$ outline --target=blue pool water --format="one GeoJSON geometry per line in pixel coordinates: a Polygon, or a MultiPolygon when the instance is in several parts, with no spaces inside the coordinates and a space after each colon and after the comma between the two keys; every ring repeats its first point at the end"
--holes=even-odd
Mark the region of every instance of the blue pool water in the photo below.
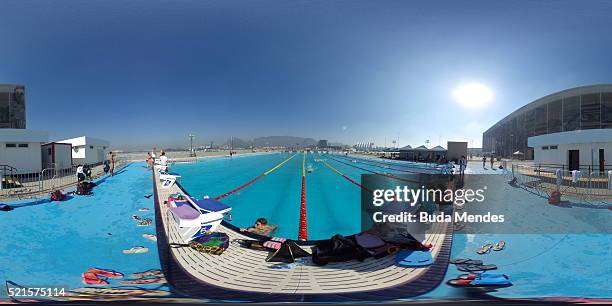
{"type": "MultiPolygon", "coordinates": [[[[314,154],[306,154],[306,167],[313,170],[306,175],[308,239],[326,239],[335,234],[353,234],[360,231],[360,201],[361,189],[316,160],[325,159],[328,164],[350,178],[358,182],[362,173],[369,173],[365,169],[381,172],[401,173],[400,172],[381,168],[370,163],[355,163],[345,157],[314,154]]],[[[270,223],[280,225],[276,235],[297,239],[298,230],[301,190],[301,182],[303,154],[299,153],[281,167],[249,186],[221,200],[232,207],[232,224],[242,227],[251,226],[258,217],[266,217],[270,223]]],[[[291,157],[295,153],[274,153],[256,156],[228,157],[204,159],[197,163],[172,165],[171,170],[182,175],[181,184],[190,194],[199,198],[207,195],[214,198],[236,188],[272,168],[279,163],[291,157]]]]}
{"type": "MultiPolygon", "coordinates": [[[[120,271],[130,278],[129,274],[150,269],[159,269],[160,265],[155,242],[141,237],[146,233],[155,234],[155,225],[138,227],[131,215],[154,219],[153,198],[144,198],[146,194],[153,193],[150,173],[140,163],[129,165],[115,176],[100,180],[92,196],[76,196],[64,202],[49,202],[45,200],[23,200],[11,204],[22,207],[0,214],[0,230],[3,234],[0,244],[0,281],[9,280],[22,285],[35,286],[67,286],[71,288],[85,287],[81,280],[81,274],[90,267],[96,267],[120,271]],[[149,253],[128,255],[124,255],[121,251],[135,246],[144,246],[150,249],[149,253]],[[138,212],[143,207],[151,209],[147,212],[138,212]]],[[[111,280],[110,286],[118,286],[120,280],[111,280]]],[[[140,287],[157,288],[159,284],[140,287]]]]}

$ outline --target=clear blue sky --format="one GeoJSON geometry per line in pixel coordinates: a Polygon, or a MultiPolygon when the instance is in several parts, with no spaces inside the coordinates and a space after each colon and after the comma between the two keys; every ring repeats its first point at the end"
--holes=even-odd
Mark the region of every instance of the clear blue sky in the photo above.
{"type": "Polygon", "coordinates": [[[507,3],[503,1],[156,1],[45,1],[3,0],[0,13],[0,83],[20,83],[26,86],[28,128],[49,131],[52,139],[85,135],[108,139],[117,147],[131,145],[186,145],[188,133],[196,133],[198,143],[224,139],[231,135],[247,139],[258,136],[287,135],[321,138],[348,143],[370,139],[381,145],[399,136],[401,144],[419,145],[426,141],[466,140],[479,147],[483,131],[513,110],[537,98],[562,89],[590,83],[612,83],[612,1],[528,1],[507,3]],[[488,107],[477,111],[461,108],[450,94],[456,86],[473,81],[488,85],[496,95],[488,107]]]}

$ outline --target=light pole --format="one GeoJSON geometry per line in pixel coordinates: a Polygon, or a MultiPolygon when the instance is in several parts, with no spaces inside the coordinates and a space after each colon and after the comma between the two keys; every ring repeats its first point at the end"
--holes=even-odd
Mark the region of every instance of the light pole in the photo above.
{"type": "Polygon", "coordinates": [[[190,157],[194,157],[196,156],[193,146],[193,138],[196,136],[192,134],[189,134],[188,136],[190,139],[190,157]]]}

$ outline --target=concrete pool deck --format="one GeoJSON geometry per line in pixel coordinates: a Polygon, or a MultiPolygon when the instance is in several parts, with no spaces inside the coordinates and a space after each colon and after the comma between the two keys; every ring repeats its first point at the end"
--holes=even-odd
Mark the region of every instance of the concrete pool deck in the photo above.
{"type": "MultiPolygon", "coordinates": [[[[352,261],[341,263],[332,263],[321,267],[307,263],[295,264],[289,268],[279,269],[277,265],[265,261],[267,253],[248,249],[232,245],[220,256],[204,254],[187,247],[181,248],[170,248],[169,243],[182,243],[170,213],[163,203],[170,194],[178,192],[187,194],[177,183],[170,188],[162,189],[159,183],[159,173],[154,170],[153,179],[155,198],[155,210],[159,255],[163,272],[169,284],[179,293],[193,297],[219,300],[273,302],[290,301],[313,302],[344,301],[386,301],[414,297],[430,291],[439,285],[443,279],[447,269],[452,241],[452,227],[441,224],[427,234],[425,242],[433,244],[432,252],[434,264],[426,268],[410,268],[395,266],[394,256],[387,256],[381,259],[368,258],[362,262],[352,261]]],[[[232,239],[253,239],[235,230],[233,226],[223,223],[218,231],[226,233],[232,239]]],[[[302,244],[303,249],[310,252],[309,246],[302,244]]]]}

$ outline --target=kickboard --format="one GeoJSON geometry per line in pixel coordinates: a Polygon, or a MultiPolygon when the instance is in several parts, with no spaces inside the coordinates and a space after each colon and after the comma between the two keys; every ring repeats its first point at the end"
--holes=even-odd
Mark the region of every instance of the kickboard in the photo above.
{"type": "Polygon", "coordinates": [[[433,264],[433,258],[430,252],[426,251],[402,250],[396,256],[395,260],[396,264],[400,266],[413,267],[424,267],[433,264]]]}

